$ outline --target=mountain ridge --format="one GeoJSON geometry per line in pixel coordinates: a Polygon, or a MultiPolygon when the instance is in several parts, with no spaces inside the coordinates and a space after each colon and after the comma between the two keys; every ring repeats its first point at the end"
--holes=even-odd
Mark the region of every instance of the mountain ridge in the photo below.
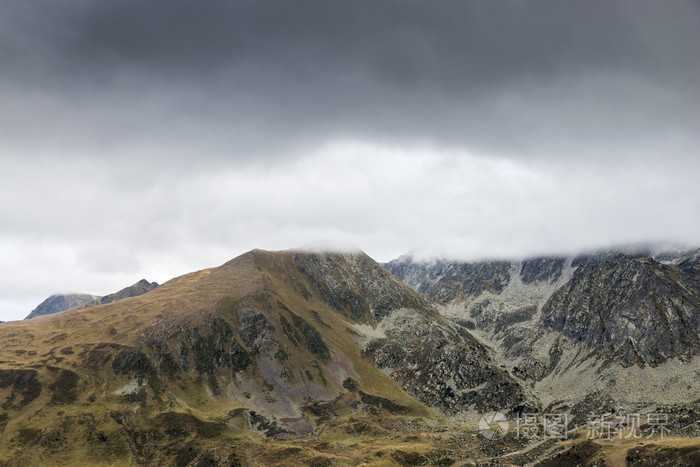
{"type": "MultiPolygon", "coordinates": [[[[354,424],[353,417],[369,417],[375,424],[384,417],[418,417],[428,421],[442,414],[460,413],[473,407],[483,410],[503,409],[530,402],[530,396],[511,376],[492,361],[489,350],[477,342],[466,329],[440,315],[432,305],[363,253],[264,252],[256,249],[219,266],[176,277],[148,293],[125,300],[9,323],[0,329],[0,399],[5,398],[9,421],[0,437],[0,445],[14,447],[6,452],[10,462],[31,462],[36,456],[72,455],[50,440],[44,446],[13,442],[22,430],[68,423],[64,413],[81,420],[98,412],[106,416],[91,424],[118,448],[119,459],[147,463],[150,458],[166,464],[185,454],[180,437],[170,438],[162,421],[189,415],[190,424],[216,424],[218,432],[237,437],[236,431],[272,440],[307,438],[321,432],[329,419],[354,424]],[[30,416],[41,404],[62,409],[30,416]],[[130,441],[135,432],[152,434],[141,442],[130,441]]],[[[104,447],[84,440],[76,427],[60,431],[58,439],[69,438],[80,447],[88,444],[104,454],[104,447]]],[[[186,435],[197,456],[209,455],[215,445],[198,435],[186,435]]]]}
{"type": "Polygon", "coordinates": [[[40,316],[53,314],[73,308],[87,305],[97,303],[100,297],[95,295],[74,293],[68,294],[54,294],[50,296],[41,303],[23,319],[31,319],[40,316]]]}
{"type": "Polygon", "coordinates": [[[693,399],[696,372],[700,367],[700,335],[700,275],[696,264],[697,250],[651,254],[647,251],[627,251],[610,250],[566,257],[534,258],[520,261],[485,263],[413,262],[408,256],[385,264],[388,270],[437,301],[441,313],[466,326],[481,341],[496,351],[496,361],[509,368],[524,385],[532,385],[534,393],[544,405],[551,402],[572,406],[601,391],[617,403],[629,407],[651,405],[672,399],[677,402],[693,399]],[[677,382],[673,393],[669,393],[664,378],[671,374],[677,382]]]}
{"type": "MultiPolygon", "coordinates": [[[[647,303],[635,292],[655,283],[664,295],[690,290],[681,303],[690,303],[697,268],[692,253],[658,261],[639,255],[538,258],[493,265],[434,264],[431,278],[422,277],[424,265],[404,267],[415,283],[435,288],[422,296],[363,253],[252,250],[221,265],[176,277],[147,293],[127,299],[1,325],[0,334],[0,465],[70,464],[167,465],[315,465],[443,465],[511,455],[525,460],[550,459],[570,446],[555,440],[541,445],[509,434],[501,440],[487,440],[477,433],[480,414],[499,411],[514,419],[520,414],[569,413],[573,425],[584,423],[591,410],[656,411],[661,400],[686,421],[682,428],[691,434],[693,420],[700,420],[700,407],[688,403],[697,399],[696,374],[700,374],[700,359],[671,357],[657,364],[626,364],[624,355],[592,341],[584,346],[557,313],[574,316],[594,301],[585,300],[588,291],[619,284],[626,292],[610,295],[613,304],[647,303]]],[[[573,449],[581,446],[579,437],[572,437],[573,449]]]]}
{"type": "Polygon", "coordinates": [[[114,293],[103,296],[76,293],[64,294],[55,294],[50,296],[40,304],[27,316],[23,319],[31,319],[40,316],[54,314],[74,308],[80,308],[94,306],[109,303],[143,294],[157,287],[157,283],[141,279],[141,280],[114,293]]]}

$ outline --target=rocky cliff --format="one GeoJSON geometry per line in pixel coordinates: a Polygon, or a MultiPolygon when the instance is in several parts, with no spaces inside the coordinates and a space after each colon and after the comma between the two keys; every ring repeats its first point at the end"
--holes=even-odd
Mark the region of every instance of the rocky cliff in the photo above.
{"type": "Polygon", "coordinates": [[[647,248],[603,251],[569,257],[547,257],[508,262],[451,263],[447,262],[417,263],[406,257],[387,263],[385,267],[413,287],[440,302],[438,309],[446,316],[470,329],[479,340],[496,351],[496,360],[523,382],[530,381],[540,402],[563,401],[574,404],[599,389],[618,403],[649,405],[667,399],[669,395],[668,374],[674,374],[673,397],[678,402],[692,399],[700,349],[700,273],[697,250],[653,253],[647,248]]]}
{"type": "Polygon", "coordinates": [[[576,272],[571,279],[551,296],[542,308],[541,324],[548,329],[557,331],[569,339],[625,365],[639,364],[657,365],[673,358],[689,360],[700,352],[700,275],[690,269],[660,263],[651,258],[620,254],[594,267],[588,267],[576,272]]]}
{"type": "Polygon", "coordinates": [[[488,291],[499,293],[510,280],[510,263],[501,261],[489,262],[462,263],[440,260],[426,263],[420,262],[414,262],[412,256],[403,256],[398,259],[385,264],[386,269],[415,290],[433,300],[444,303],[460,300],[488,291]]]}

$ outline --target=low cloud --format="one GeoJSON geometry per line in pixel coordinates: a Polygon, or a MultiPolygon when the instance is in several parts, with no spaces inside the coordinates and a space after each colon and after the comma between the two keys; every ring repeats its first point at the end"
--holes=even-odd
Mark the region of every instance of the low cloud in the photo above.
{"type": "Polygon", "coordinates": [[[698,242],[700,119],[700,13],[697,2],[616,1],[604,2],[402,2],[251,1],[194,3],[182,1],[5,2],[0,5],[0,242],[0,319],[21,318],[53,291],[72,290],[104,295],[143,278],[162,282],[175,275],[221,263],[252,248],[283,249],[307,245],[354,244],[382,262],[412,250],[418,255],[463,258],[509,257],[562,252],[639,241],[698,242]]]}
{"type": "MultiPolygon", "coordinates": [[[[409,148],[347,141],[321,147],[308,156],[277,168],[253,167],[206,172],[172,181],[168,187],[129,187],[81,178],[81,190],[91,196],[61,198],[53,194],[55,186],[35,187],[34,195],[22,203],[23,209],[5,213],[3,232],[7,239],[4,266],[13,273],[4,275],[1,297],[25,296],[6,305],[5,317],[21,318],[43,296],[59,290],[76,290],[97,294],[110,293],[143,277],[160,282],[190,271],[219,264],[252,248],[277,249],[356,245],[379,261],[387,261],[411,250],[420,257],[436,256],[467,259],[519,257],[547,253],[564,253],[613,244],[663,240],[694,243],[700,226],[697,216],[700,191],[693,178],[700,166],[697,162],[681,166],[656,164],[599,169],[582,162],[576,164],[521,161],[413,146],[409,148]],[[41,218],[51,220],[40,226],[41,218]]],[[[50,175],[39,172],[34,174],[41,179],[50,175]]]]}

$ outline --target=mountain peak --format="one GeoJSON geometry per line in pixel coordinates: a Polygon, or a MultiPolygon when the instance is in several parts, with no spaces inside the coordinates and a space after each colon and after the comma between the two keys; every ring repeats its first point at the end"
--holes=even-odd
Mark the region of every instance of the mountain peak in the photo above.
{"type": "Polygon", "coordinates": [[[104,304],[109,303],[127,298],[134,297],[145,293],[158,287],[157,282],[150,282],[142,278],[140,281],[115,293],[105,296],[100,299],[100,304],[104,304]]]}
{"type": "Polygon", "coordinates": [[[30,313],[25,319],[30,319],[38,316],[49,315],[75,308],[82,308],[109,303],[143,294],[159,286],[156,282],[150,282],[145,279],[142,279],[136,283],[117,292],[102,297],[94,295],[77,293],[59,294],[52,295],[45,300],[30,313]]]}
{"type": "Polygon", "coordinates": [[[30,319],[39,316],[53,314],[69,309],[88,305],[98,303],[100,297],[95,295],[74,293],[70,293],[68,294],[53,294],[36,307],[25,319],[30,319]]]}

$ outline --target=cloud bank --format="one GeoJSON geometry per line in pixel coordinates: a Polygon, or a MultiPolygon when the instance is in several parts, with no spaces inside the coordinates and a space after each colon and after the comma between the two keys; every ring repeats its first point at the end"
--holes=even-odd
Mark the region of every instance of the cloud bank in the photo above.
{"type": "Polygon", "coordinates": [[[104,295],[144,277],[161,282],[177,274],[221,263],[251,248],[289,248],[304,245],[356,245],[381,261],[409,251],[463,258],[522,256],[641,241],[700,243],[700,190],[696,181],[700,166],[700,8],[697,2],[618,1],[410,2],[201,2],[167,1],[75,2],[55,1],[5,2],[0,6],[0,203],[0,319],[20,319],[51,292],[73,290],[104,295]]]}

